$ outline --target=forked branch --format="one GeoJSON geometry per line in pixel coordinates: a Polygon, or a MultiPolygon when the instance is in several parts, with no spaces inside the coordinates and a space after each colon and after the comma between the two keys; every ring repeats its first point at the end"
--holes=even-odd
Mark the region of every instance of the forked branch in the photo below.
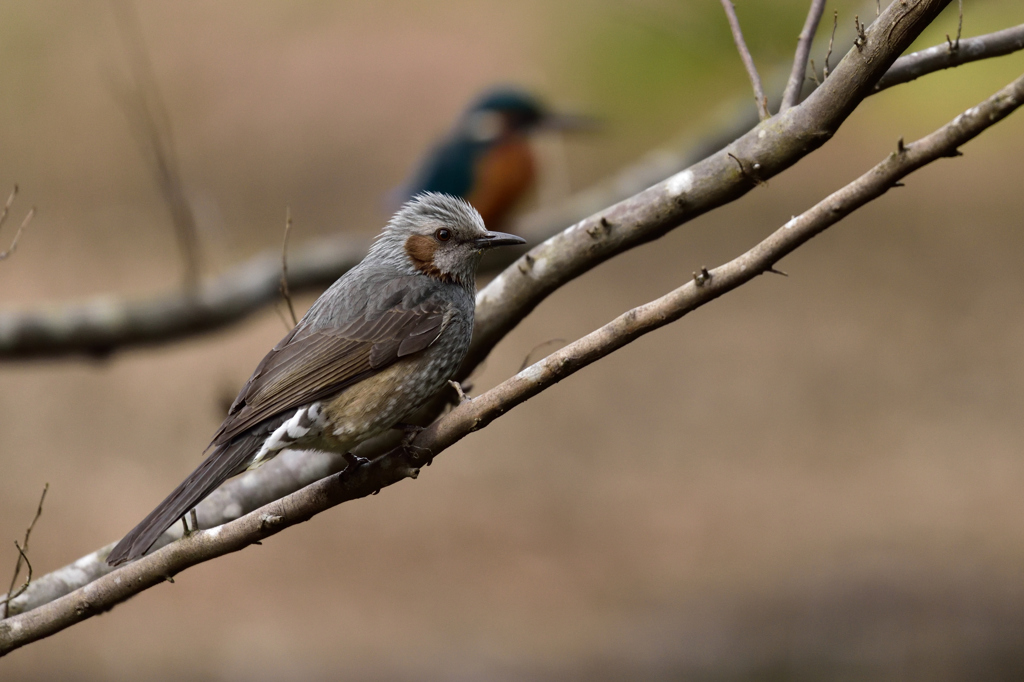
{"type": "Polygon", "coordinates": [[[36,512],[24,535],[22,543],[14,542],[18,555],[8,591],[2,600],[3,614],[0,619],[8,616],[10,602],[25,592],[31,583],[33,570],[28,558],[27,553],[32,532],[43,511],[43,504],[50,484],[46,483],[40,497],[36,512]],[[27,577],[23,585],[16,589],[17,580],[21,572],[23,563],[27,568],[27,577]]]}

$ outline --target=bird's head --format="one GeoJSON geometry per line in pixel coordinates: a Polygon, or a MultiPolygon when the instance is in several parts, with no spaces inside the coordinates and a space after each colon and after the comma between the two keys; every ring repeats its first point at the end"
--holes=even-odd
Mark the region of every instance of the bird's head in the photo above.
{"type": "Polygon", "coordinates": [[[515,235],[487,231],[479,212],[463,199],[440,193],[424,192],[407,201],[392,218],[371,250],[371,254],[402,259],[403,269],[415,271],[445,282],[454,282],[470,288],[474,287],[476,268],[483,251],[500,246],[524,244],[525,240],[515,235]]]}
{"type": "Polygon", "coordinates": [[[460,123],[461,132],[467,138],[479,143],[493,143],[517,133],[527,133],[540,129],[581,129],[591,127],[594,122],[590,118],[576,115],[555,113],[547,109],[538,98],[525,91],[512,87],[501,87],[487,92],[477,99],[467,110],[460,123]]]}

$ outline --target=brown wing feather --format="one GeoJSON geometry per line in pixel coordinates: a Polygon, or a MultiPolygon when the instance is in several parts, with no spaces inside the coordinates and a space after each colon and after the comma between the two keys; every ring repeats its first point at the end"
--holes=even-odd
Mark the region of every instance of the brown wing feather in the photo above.
{"type": "Polygon", "coordinates": [[[442,309],[436,302],[428,301],[412,309],[392,308],[370,319],[362,316],[345,327],[315,332],[297,328],[291,332],[263,359],[230,408],[228,416],[217,431],[211,445],[223,445],[262,421],[287,410],[333,395],[387,367],[402,357],[424,350],[440,335],[444,320],[442,309]]]}

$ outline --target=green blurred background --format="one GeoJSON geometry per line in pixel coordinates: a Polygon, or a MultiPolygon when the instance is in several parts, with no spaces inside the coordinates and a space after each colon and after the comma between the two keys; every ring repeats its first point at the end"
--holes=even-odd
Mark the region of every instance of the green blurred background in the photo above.
{"type": "MultiPolygon", "coordinates": [[[[3,680],[236,680],[1019,679],[1024,677],[1024,359],[1024,191],[1024,115],[1018,113],[964,148],[965,157],[935,163],[781,263],[791,277],[764,277],[563,382],[447,452],[419,478],[329,512],[258,547],[197,567],[113,610],[0,660],[3,680]]],[[[293,242],[343,231],[372,236],[387,219],[385,197],[476,92],[495,83],[524,84],[560,108],[593,113],[607,121],[601,134],[537,144],[547,172],[526,210],[596,181],[681,134],[710,130],[752,97],[718,2],[264,2],[188,1],[137,4],[141,28],[173,127],[187,192],[196,210],[208,275],[280,243],[286,204],[294,215],[293,242]]],[[[21,184],[14,221],[33,203],[40,209],[14,256],[0,264],[0,306],[29,307],[105,293],[138,296],[177,286],[182,272],[171,223],[117,95],[128,64],[109,3],[72,0],[0,3],[0,190],[21,184]]],[[[227,331],[163,348],[128,351],[103,362],[38,362],[0,365],[0,577],[4,583],[44,482],[52,486],[30,550],[37,574],[52,570],[122,535],[194,466],[237,388],[285,328],[271,310],[227,331]]],[[[534,346],[551,339],[572,339],[685,281],[693,270],[722,263],[883,158],[901,137],[915,140],[1024,72],[1024,55],[1014,55],[932,76],[869,99],[826,147],[747,197],[592,272],[553,296],[503,342],[474,380],[477,392],[515,372],[534,346]]],[[[761,71],[786,64],[806,13],[806,0],[738,1],[737,11],[761,71]]],[[[1020,0],[965,2],[965,37],[1024,22],[1020,0]]],[[[917,44],[934,45],[956,29],[955,2],[917,44]]],[[[844,41],[863,3],[833,2],[844,41]]]]}

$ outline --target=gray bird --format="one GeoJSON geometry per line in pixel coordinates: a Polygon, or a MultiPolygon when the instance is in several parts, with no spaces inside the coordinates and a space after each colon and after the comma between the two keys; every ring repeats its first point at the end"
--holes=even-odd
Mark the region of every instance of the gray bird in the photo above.
{"type": "Polygon", "coordinates": [[[114,547],[106,561],[112,566],[141,557],[164,532],[227,479],[266,461],[288,447],[348,453],[361,442],[394,427],[447,384],[458,368],[469,346],[474,322],[476,269],[482,252],[493,247],[526,243],[519,236],[487,231],[478,212],[463,200],[445,194],[423,193],[405,204],[391,219],[364,259],[326,290],[295,327],[263,359],[237,397],[211,443],[212,450],[202,463],[162,502],[114,547]]]}

